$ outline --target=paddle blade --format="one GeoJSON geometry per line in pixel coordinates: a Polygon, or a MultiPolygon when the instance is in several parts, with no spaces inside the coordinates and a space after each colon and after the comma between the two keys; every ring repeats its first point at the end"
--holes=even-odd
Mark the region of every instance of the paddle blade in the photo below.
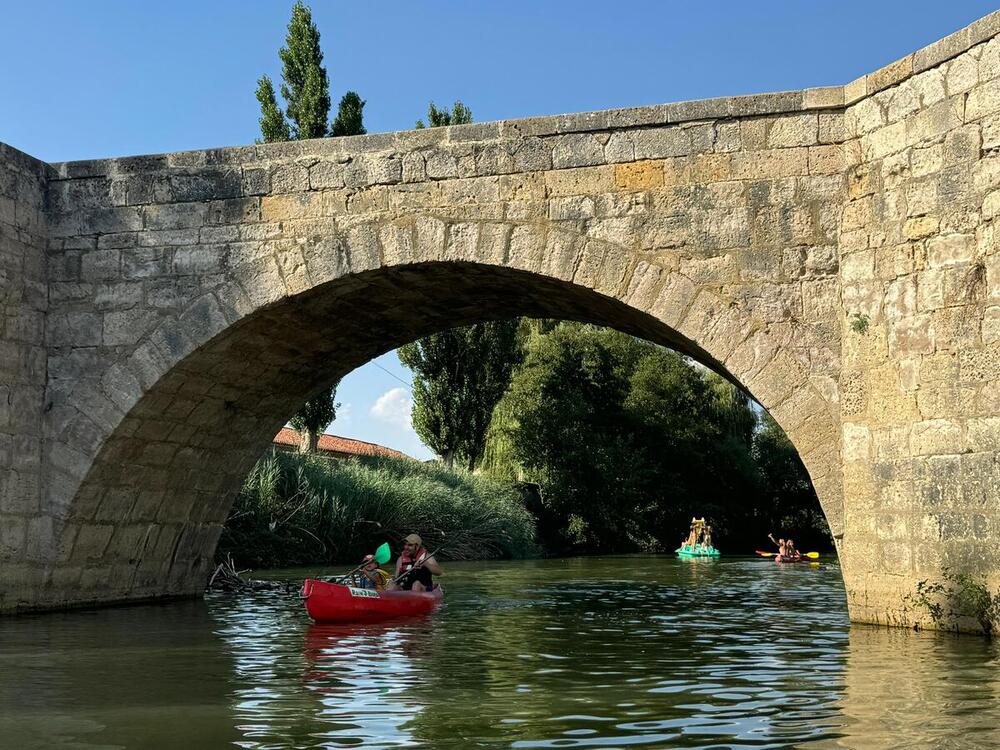
{"type": "Polygon", "coordinates": [[[377,548],[374,557],[378,564],[386,564],[391,558],[391,551],[388,543],[384,543],[377,548]]]}
{"type": "Polygon", "coordinates": [[[809,558],[812,559],[818,559],[820,556],[820,554],[816,552],[807,552],[809,553],[804,553],[804,556],[809,558]]]}
{"type": "Polygon", "coordinates": [[[778,553],[758,550],[756,550],[756,554],[763,557],[769,557],[773,556],[778,553]]]}

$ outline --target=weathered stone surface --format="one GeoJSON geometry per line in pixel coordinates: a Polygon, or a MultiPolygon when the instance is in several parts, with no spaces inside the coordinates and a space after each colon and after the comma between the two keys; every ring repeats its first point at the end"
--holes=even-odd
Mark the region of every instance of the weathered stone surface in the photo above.
{"type": "Polygon", "coordinates": [[[984,479],[998,463],[1000,404],[1000,235],[1000,94],[1000,22],[986,20],[847,86],[429,130],[49,166],[0,145],[0,563],[32,567],[0,594],[0,611],[197,592],[236,487],[275,431],[311,392],[382,351],[444,327],[515,314],[593,320],[678,348],[750,388],[785,429],[804,459],[838,543],[852,619],[905,624],[900,594],[970,543],[995,546],[998,532],[981,511],[1000,483],[984,479]],[[36,575],[50,586],[28,586],[36,575]]]}

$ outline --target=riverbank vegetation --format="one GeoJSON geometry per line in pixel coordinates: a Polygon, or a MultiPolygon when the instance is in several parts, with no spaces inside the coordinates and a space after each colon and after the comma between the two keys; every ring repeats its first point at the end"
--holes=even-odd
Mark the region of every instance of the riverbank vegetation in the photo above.
{"type": "Polygon", "coordinates": [[[793,536],[800,548],[831,547],[829,532],[803,465],[784,433],[740,388],[676,353],[613,330],[566,322],[557,324],[527,321],[521,324],[525,353],[491,422],[482,470],[492,477],[535,483],[540,490],[533,508],[541,544],[555,554],[673,550],[685,535],[692,516],[706,517],[714,527],[717,545],[727,550],[749,552],[766,543],[768,533],[793,536]]]}
{"type": "MultiPolygon", "coordinates": [[[[394,541],[417,529],[433,548],[445,541],[445,556],[455,559],[674,550],[695,515],[713,524],[716,546],[732,554],[767,546],[767,533],[794,537],[800,549],[830,550],[833,543],[807,474],[795,450],[777,424],[738,387],[678,354],[616,331],[576,323],[524,320],[517,324],[517,347],[509,347],[509,329],[497,327],[511,363],[504,388],[490,381],[491,394],[502,393],[480,435],[467,435],[453,444],[455,465],[394,459],[335,461],[315,455],[279,453],[265,457],[247,478],[220,540],[220,555],[231,554],[243,566],[268,567],[356,560],[386,539],[394,541]]],[[[463,411],[433,403],[441,385],[432,381],[415,388],[439,433],[453,438],[470,425],[457,425],[463,411]]],[[[425,368],[453,380],[454,368],[425,368]]],[[[490,350],[484,345],[458,348],[465,353],[490,350]]],[[[432,358],[441,336],[420,355],[432,358]]],[[[464,363],[466,372],[480,372],[472,361],[464,363]]]]}
{"type": "Polygon", "coordinates": [[[396,541],[418,529],[431,549],[446,542],[445,556],[454,559],[536,556],[535,525],[515,485],[436,464],[389,458],[338,461],[316,455],[276,452],[263,458],[248,476],[225,525],[217,553],[221,559],[230,554],[241,567],[280,567],[357,560],[387,540],[396,541]]]}

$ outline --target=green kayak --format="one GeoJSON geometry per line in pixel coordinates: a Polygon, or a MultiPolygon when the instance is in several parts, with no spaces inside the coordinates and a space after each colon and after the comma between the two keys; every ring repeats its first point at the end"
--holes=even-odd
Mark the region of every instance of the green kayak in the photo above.
{"type": "Polygon", "coordinates": [[[676,554],[680,557],[719,557],[720,554],[718,550],[712,546],[705,546],[700,544],[693,546],[685,544],[676,550],[676,554]]]}

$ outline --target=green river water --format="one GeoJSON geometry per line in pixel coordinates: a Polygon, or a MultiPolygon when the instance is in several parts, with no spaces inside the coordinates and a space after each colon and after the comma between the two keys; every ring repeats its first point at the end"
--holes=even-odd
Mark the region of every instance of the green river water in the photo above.
{"type": "MultiPolygon", "coordinates": [[[[444,608],[424,619],[367,626],[312,625],[297,598],[270,592],[246,596],[212,595],[201,601],[0,619],[0,747],[5,748],[368,748],[991,748],[1000,746],[1000,675],[997,646],[981,638],[849,626],[840,571],[836,564],[780,566],[761,559],[724,557],[715,561],[683,561],[661,555],[446,565],[444,608]]],[[[308,571],[283,571],[280,576],[301,579],[308,571]]]]}

